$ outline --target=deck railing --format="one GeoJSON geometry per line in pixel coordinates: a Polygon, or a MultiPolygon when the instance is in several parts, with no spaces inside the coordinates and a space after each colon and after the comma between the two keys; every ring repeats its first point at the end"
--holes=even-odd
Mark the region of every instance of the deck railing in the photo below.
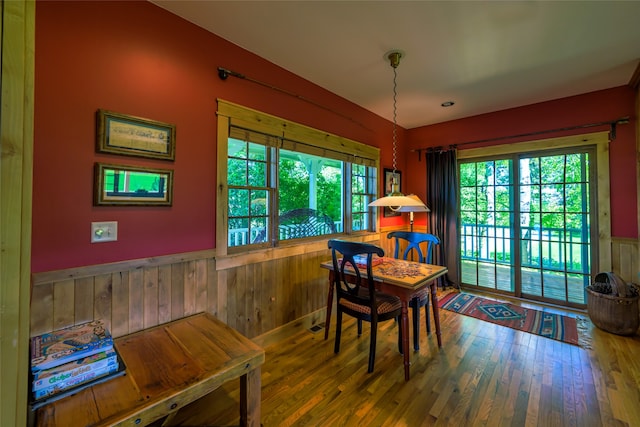
{"type": "MultiPolygon", "coordinates": [[[[590,269],[590,238],[588,230],[576,229],[552,228],[541,229],[533,227],[522,227],[521,251],[521,266],[579,273],[588,273],[590,269]]],[[[517,241],[510,228],[500,226],[463,224],[460,229],[461,255],[462,259],[483,261],[491,263],[504,264],[511,264],[514,250],[513,246],[517,241]]]]}
{"type": "MultiPolygon", "coordinates": [[[[246,245],[256,241],[259,236],[263,236],[266,232],[264,227],[257,228],[253,227],[250,233],[248,228],[238,228],[229,230],[228,235],[228,245],[231,247],[246,245]]],[[[301,237],[295,228],[289,225],[284,225],[278,227],[278,240],[289,240],[289,239],[301,237]]],[[[331,234],[331,230],[329,226],[318,225],[317,230],[317,235],[331,234]]],[[[341,221],[333,223],[338,234],[343,231],[343,225],[341,221]]]]}

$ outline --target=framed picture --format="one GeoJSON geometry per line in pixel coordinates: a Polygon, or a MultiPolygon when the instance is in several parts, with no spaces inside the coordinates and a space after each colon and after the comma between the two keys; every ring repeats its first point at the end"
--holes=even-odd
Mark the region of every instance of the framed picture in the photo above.
{"type": "Polygon", "coordinates": [[[97,113],[97,133],[96,150],[100,152],[168,160],[175,160],[175,126],[173,125],[151,120],[103,110],[99,109],[97,113]]]}
{"type": "Polygon", "coordinates": [[[127,205],[132,206],[172,206],[173,170],[157,169],[116,165],[100,163],[95,163],[94,194],[94,205],[99,206],[127,205]]]}
{"type": "MultiPolygon", "coordinates": [[[[386,168],[384,170],[384,195],[387,195],[393,191],[393,180],[394,170],[386,168]]],[[[392,217],[399,216],[402,214],[400,212],[396,212],[385,206],[383,209],[383,217],[392,217]]],[[[395,170],[395,173],[397,181],[397,187],[396,191],[401,191],[401,173],[399,170],[395,170]]]]}

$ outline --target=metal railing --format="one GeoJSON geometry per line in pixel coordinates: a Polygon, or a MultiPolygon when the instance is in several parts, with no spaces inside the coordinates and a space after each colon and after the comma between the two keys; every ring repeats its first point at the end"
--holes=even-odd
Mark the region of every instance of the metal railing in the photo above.
{"type": "MultiPolygon", "coordinates": [[[[590,272],[590,236],[588,230],[577,229],[521,227],[520,252],[521,263],[522,267],[541,268],[550,270],[586,273],[590,272]]],[[[461,258],[467,260],[474,260],[507,265],[512,263],[512,255],[518,236],[513,236],[511,228],[499,226],[464,224],[460,226],[460,250],[461,258]]]]}
{"type": "MultiPolygon", "coordinates": [[[[264,240],[261,236],[266,236],[266,231],[264,227],[252,228],[250,233],[248,228],[242,228],[230,229],[228,232],[228,246],[231,247],[246,245],[264,240]]],[[[288,225],[283,225],[278,227],[278,240],[287,240],[304,237],[312,237],[309,235],[302,236],[294,226],[288,225]]],[[[318,236],[333,233],[329,226],[318,226],[315,236],[318,236]]],[[[340,220],[339,222],[334,222],[335,230],[340,234],[343,230],[343,224],[340,220]]]]}

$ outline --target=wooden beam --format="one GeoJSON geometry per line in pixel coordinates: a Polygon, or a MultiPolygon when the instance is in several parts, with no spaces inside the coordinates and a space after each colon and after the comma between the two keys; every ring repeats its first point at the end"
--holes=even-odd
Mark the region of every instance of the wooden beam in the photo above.
{"type": "Polygon", "coordinates": [[[0,426],[27,425],[29,322],[32,194],[34,90],[35,2],[2,1],[0,27],[1,40],[0,47],[2,56],[0,134],[0,233],[2,237],[0,246],[0,361],[0,426]]]}

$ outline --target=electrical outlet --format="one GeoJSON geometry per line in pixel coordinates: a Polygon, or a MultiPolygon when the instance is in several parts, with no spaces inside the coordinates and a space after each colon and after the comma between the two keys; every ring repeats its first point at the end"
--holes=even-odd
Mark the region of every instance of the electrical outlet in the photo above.
{"type": "Polygon", "coordinates": [[[113,241],[117,241],[117,221],[112,221],[110,222],[91,222],[91,243],[95,243],[113,241]]]}

